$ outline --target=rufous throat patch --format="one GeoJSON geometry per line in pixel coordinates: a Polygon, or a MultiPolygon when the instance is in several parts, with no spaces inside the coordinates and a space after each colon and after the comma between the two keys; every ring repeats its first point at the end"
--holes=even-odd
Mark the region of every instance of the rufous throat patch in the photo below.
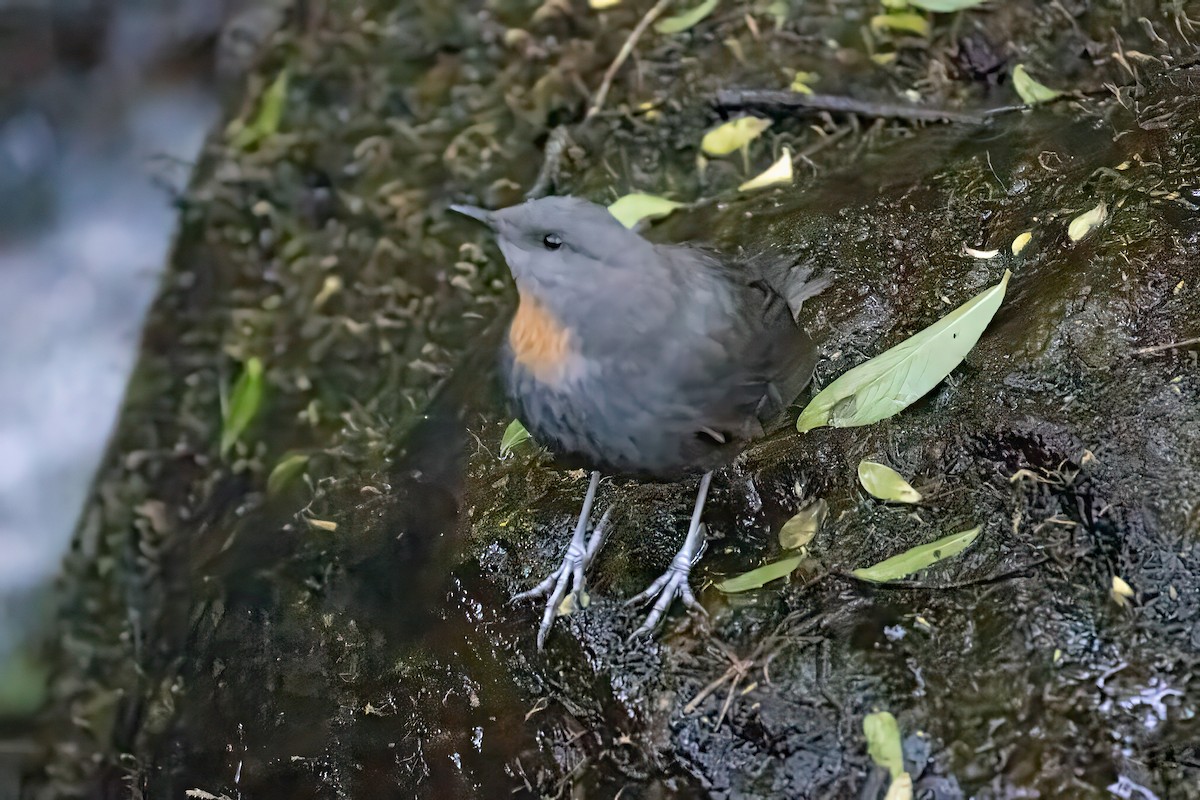
{"type": "Polygon", "coordinates": [[[547,382],[556,381],[561,375],[561,370],[571,349],[571,332],[549,313],[535,297],[521,293],[518,308],[509,330],[509,342],[517,362],[540,380],[547,382]]]}

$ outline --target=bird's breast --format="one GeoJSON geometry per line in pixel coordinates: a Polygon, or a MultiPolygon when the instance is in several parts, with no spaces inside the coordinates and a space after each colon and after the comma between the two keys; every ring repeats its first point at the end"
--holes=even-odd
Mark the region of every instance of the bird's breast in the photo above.
{"type": "Polygon", "coordinates": [[[556,385],[562,381],[571,357],[575,352],[574,337],[572,331],[547,310],[543,304],[533,296],[522,293],[517,311],[509,328],[508,341],[514,361],[538,380],[549,385],[556,385]]]}

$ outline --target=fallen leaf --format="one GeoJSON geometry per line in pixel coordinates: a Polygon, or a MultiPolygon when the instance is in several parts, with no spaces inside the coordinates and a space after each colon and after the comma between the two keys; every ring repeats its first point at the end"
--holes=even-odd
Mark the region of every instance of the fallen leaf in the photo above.
{"type": "Polygon", "coordinates": [[[814,90],[811,88],[810,84],[818,80],[820,76],[817,73],[808,71],[796,71],[790,87],[791,91],[798,92],[804,94],[813,94],[814,90]]]}
{"type": "Polygon", "coordinates": [[[828,385],[810,401],[798,418],[797,429],[804,432],[820,426],[849,427],[869,424],[895,415],[927,393],[957,367],[976,343],[1002,302],[1011,273],[1007,269],[1000,283],[984,291],[928,327],[874,358],[848,371],[828,385]]]}
{"type": "Polygon", "coordinates": [[[515,448],[526,441],[531,439],[531,435],[519,420],[515,419],[509,423],[502,437],[500,445],[500,457],[504,458],[511,454],[515,448]]]}
{"type": "Polygon", "coordinates": [[[913,783],[911,774],[904,772],[897,776],[893,779],[883,800],[910,800],[913,796],[913,783]]]}
{"type": "Polygon", "coordinates": [[[778,537],[781,547],[788,550],[796,550],[807,545],[816,536],[828,517],[828,503],[823,499],[818,499],[808,504],[781,526],[778,537]]]}
{"type": "Polygon", "coordinates": [[[220,445],[220,452],[223,457],[239,439],[259,411],[264,394],[263,363],[256,357],[251,357],[245,364],[241,374],[235,383],[224,410],[223,430],[220,445]]]}
{"type": "Polygon", "coordinates": [[[609,212],[627,228],[632,228],[643,219],[664,217],[679,207],[683,204],[654,195],[641,193],[631,193],[621,197],[608,206],[609,212]]]}
{"type": "Polygon", "coordinates": [[[861,580],[873,582],[886,582],[901,579],[960,553],[973,542],[981,531],[981,526],[969,530],[947,536],[930,543],[918,546],[866,568],[855,569],[850,573],[861,580]]]}
{"type": "Polygon", "coordinates": [[[863,720],[863,730],[867,741],[868,753],[874,763],[887,770],[893,780],[904,773],[903,756],[900,732],[897,721],[890,712],[883,711],[867,714],[863,720]]]}
{"type": "Polygon", "coordinates": [[[1135,593],[1131,586],[1119,576],[1113,574],[1111,584],[1111,594],[1115,602],[1119,605],[1123,606],[1127,604],[1128,600],[1134,597],[1135,593]]]}
{"type": "Polygon", "coordinates": [[[1103,223],[1107,218],[1107,204],[1102,200],[1096,207],[1075,217],[1069,224],[1067,233],[1070,240],[1076,242],[1084,238],[1096,227],[1103,223]]]}
{"type": "Polygon", "coordinates": [[[745,192],[783,184],[791,184],[793,180],[793,163],[790,149],[785,147],[781,156],[773,165],[757,176],[739,185],[738,191],[745,192]]]}
{"type": "Polygon", "coordinates": [[[713,156],[727,155],[747,146],[750,142],[757,138],[772,124],[771,120],[748,116],[743,116],[725,123],[707,132],[702,139],[701,146],[703,152],[713,156]]]}
{"type": "Polygon", "coordinates": [[[983,0],[907,0],[907,4],[918,8],[937,13],[948,13],[962,10],[980,5],[985,1],[983,0]]]}
{"type": "Polygon", "coordinates": [[[257,113],[252,121],[247,124],[236,121],[231,125],[229,131],[232,146],[239,149],[248,149],[277,132],[285,106],[289,79],[287,69],[281,71],[274,81],[263,93],[257,113]]]}
{"type": "Polygon", "coordinates": [[[779,560],[730,578],[715,585],[718,590],[729,594],[742,592],[759,588],[770,582],[787,576],[797,568],[803,559],[803,555],[794,555],[779,560]]]}
{"type": "Polygon", "coordinates": [[[1014,87],[1023,102],[1028,105],[1034,105],[1054,99],[1062,95],[1061,91],[1054,90],[1034,80],[1028,73],[1023,65],[1017,65],[1013,71],[1012,78],[1014,87]]]}
{"type": "Polygon", "coordinates": [[[996,257],[999,253],[999,249],[985,250],[976,249],[968,246],[964,243],[962,247],[962,252],[966,255],[983,260],[989,260],[996,257]]]}
{"type": "Polygon", "coordinates": [[[1014,256],[1019,255],[1032,239],[1032,231],[1025,231],[1014,238],[1011,245],[1011,251],[1014,256]]]}
{"type": "Polygon", "coordinates": [[[876,32],[887,31],[896,31],[912,33],[923,37],[929,35],[929,24],[926,18],[922,15],[910,12],[893,12],[873,16],[869,21],[870,28],[876,32]]]}
{"type": "Polygon", "coordinates": [[[276,494],[297,478],[302,475],[309,461],[309,455],[296,453],[286,456],[279,461],[270,472],[267,481],[267,491],[268,495],[276,494]]]}
{"type": "Polygon", "coordinates": [[[858,466],[857,473],[861,484],[868,493],[880,500],[903,503],[917,503],[922,499],[922,495],[909,484],[899,473],[887,466],[873,461],[863,460],[858,466]]]}
{"type": "Polygon", "coordinates": [[[718,4],[720,0],[706,0],[687,11],[661,20],[655,26],[655,30],[661,34],[673,34],[683,32],[693,27],[711,14],[718,4]]]}

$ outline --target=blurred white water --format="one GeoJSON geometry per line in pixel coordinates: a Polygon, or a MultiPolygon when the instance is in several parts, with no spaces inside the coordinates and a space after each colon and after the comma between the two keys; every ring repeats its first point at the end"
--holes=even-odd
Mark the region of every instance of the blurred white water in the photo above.
{"type": "MultiPolygon", "coordinates": [[[[32,601],[56,576],[97,466],[105,448],[136,356],[145,313],[156,292],[178,219],[173,202],[220,111],[209,70],[202,62],[155,73],[165,51],[213,35],[227,9],[223,3],[163,3],[113,7],[102,21],[104,43],[91,63],[44,64],[36,46],[8,68],[9,75],[33,61],[41,70],[23,84],[7,85],[0,75],[0,667],[17,642],[33,608],[32,601]]],[[[26,31],[9,26],[10,45],[39,38],[39,18],[0,2],[0,14],[30,27],[26,31]]]]}

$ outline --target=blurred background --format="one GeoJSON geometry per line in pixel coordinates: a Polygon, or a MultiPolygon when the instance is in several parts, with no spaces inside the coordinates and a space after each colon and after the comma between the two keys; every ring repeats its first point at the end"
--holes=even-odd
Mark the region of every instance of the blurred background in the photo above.
{"type": "Polygon", "coordinates": [[[143,316],[155,293],[176,226],[176,204],[206,137],[218,121],[222,97],[231,93],[282,15],[277,4],[240,0],[0,0],[0,699],[9,715],[36,698],[37,674],[23,650],[32,641],[98,461],[107,443],[137,351],[143,316]]]}

